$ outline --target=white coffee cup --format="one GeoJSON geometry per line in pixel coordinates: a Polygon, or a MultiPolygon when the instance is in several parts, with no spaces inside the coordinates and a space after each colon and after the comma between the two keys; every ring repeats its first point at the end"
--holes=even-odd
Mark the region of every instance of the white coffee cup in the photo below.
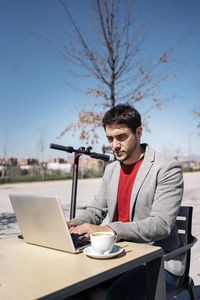
{"type": "Polygon", "coordinates": [[[91,245],[93,249],[94,253],[98,254],[99,255],[104,255],[108,254],[112,251],[116,238],[115,233],[109,232],[95,232],[91,234],[90,233],[90,237],[91,245]]]}

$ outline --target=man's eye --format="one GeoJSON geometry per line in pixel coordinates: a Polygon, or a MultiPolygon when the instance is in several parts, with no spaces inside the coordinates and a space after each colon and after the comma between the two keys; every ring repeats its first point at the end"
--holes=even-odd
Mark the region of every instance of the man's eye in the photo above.
{"type": "Polygon", "coordinates": [[[113,138],[112,137],[108,137],[108,141],[109,143],[113,142],[113,138]]]}
{"type": "Polygon", "coordinates": [[[119,141],[122,141],[126,139],[127,137],[128,136],[124,134],[117,137],[118,142],[119,141]]]}

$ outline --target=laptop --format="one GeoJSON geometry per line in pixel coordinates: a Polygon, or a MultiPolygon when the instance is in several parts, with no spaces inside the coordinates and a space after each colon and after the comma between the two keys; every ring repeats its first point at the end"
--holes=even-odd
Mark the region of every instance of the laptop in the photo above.
{"type": "Polygon", "coordinates": [[[60,203],[59,197],[55,196],[52,196],[17,194],[14,193],[9,195],[12,206],[17,219],[18,224],[25,242],[36,245],[55,249],[72,253],[77,253],[82,251],[86,247],[90,244],[89,240],[85,241],[84,236],[72,236],[69,231],[60,203]]]}

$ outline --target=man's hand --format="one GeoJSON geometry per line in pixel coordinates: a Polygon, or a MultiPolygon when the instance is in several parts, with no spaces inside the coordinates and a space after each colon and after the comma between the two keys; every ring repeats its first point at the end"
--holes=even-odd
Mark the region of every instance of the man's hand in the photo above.
{"type": "Polygon", "coordinates": [[[67,222],[68,227],[69,229],[76,226],[74,222],[67,222]]]}
{"type": "Polygon", "coordinates": [[[106,226],[99,226],[91,224],[85,223],[84,224],[72,227],[74,226],[71,226],[70,229],[70,233],[81,235],[85,235],[85,237],[89,238],[90,234],[94,232],[100,232],[107,231],[114,232],[110,227],[106,226]]]}

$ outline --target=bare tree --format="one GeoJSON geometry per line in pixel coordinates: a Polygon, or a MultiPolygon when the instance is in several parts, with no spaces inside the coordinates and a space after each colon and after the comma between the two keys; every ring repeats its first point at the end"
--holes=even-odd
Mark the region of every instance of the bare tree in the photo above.
{"type": "Polygon", "coordinates": [[[4,142],[2,146],[3,154],[3,159],[1,160],[2,162],[2,177],[5,177],[7,173],[7,169],[8,165],[7,160],[8,156],[7,158],[8,154],[8,135],[6,131],[5,134],[5,138],[4,142]]]}
{"type": "MultiPolygon", "coordinates": [[[[200,108],[196,108],[194,111],[195,116],[199,119],[197,126],[197,128],[200,128],[200,108]]],[[[200,133],[199,131],[199,135],[200,137],[200,133]]],[[[200,98],[199,101],[200,103],[200,98]]]]}
{"type": "Polygon", "coordinates": [[[47,126],[45,125],[41,128],[39,128],[39,132],[40,132],[39,138],[37,142],[37,150],[38,148],[40,162],[44,162],[44,154],[46,146],[45,143],[46,145],[46,134],[47,126]]]}
{"type": "Polygon", "coordinates": [[[39,153],[40,161],[40,169],[42,174],[42,178],[44,181],[45,177],[46,167],[46,163],[44,161],[44,154],[46,147],[46,138],[47,132],[48,130],[47,125],[45,125],[41,128],[39,128],[40,134],[39,139],[37,145],[39,153]]]}
{"type": "Polygon", "coordinates": [[[153,109],[161,109],[164,102],[169,99],[167,95],[161,95],[160,90],[160,84],[175,75],[175,70],[173,65],[170,61],[176,47],[181,39],[171,46],[165,49],[154,59],[145,56],[143,47],[143,43],[149,30],[159,18],[154,18],[146,24],[142,24],[138,22],[140,14],[135,17],[133,3],[135,2],[131,0],[124,1],[116,0],[95,0],[91,1],[91,11],[81,13],[81,18],[87,15],[90,19],[90,31],[84,32],[75,19],[71,10],[69,9],[64,0],[58,0],[65,13],[70,28],[65,35],[60,46],[53,45],[59,55],[64,59],[65,65],[65,71],[76,77],[86,77],[90,78],[91,86],[86,88],[83,92],[88,96],[92,97],[94,101],[90,101],[89,105],[83,106],[78,113],[78,121],[68,125],[59,136],[63,136],[68,131],[74,129],[81,130],[80,139],[93,142],[98,140],[97,130],[101,123],[103,113],[109,108],[114,106],[119,103],[123,103],[127,102],[134,105],[143,102],[144,111],[142,112],[144,124],[150,117],[149,112],[153,109]]]}
{"type": "MultiPolygon", "coordinates": [[[[197,99],[199,103],[198,107],[195,107],[194,112],[195,117],[198,119],[197,128],[200,128],[200,98],[197,99]]],[[[200,90],[200,85],[198,81],[197,86],[198,93],[200,90]]],[[[197,66],[200,70],[200,64],[197,64],[197,66]]],[[[200,133],[199,131],[199,135],[200,137],[200,133]]]]}
{"type": "Polygon", "coordinates": [[[3,156],[5,159],[6,160],[7,159],[8,151],[8,135],[6,131],[5,133],[5,140],[3,146],[3,156]]]}

